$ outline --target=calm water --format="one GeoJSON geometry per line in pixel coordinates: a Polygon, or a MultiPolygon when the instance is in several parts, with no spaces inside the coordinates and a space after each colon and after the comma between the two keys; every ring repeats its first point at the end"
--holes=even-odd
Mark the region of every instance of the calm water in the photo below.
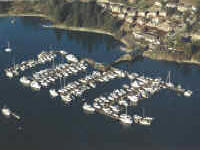
{"type": "MultiPolygon", "coordinates": [[[[194,90],[194,95],[190,98],[186,98],[168,90],[163,90],[149,99],[141,101],[137,107],[131,108],[133,112],[141,114],[141,108],[145,108],[146,114],[156,118],[151,127],[145,127],[134,125],[131,127],[125,127],[118,122],[99,114],[88,115],[83,112],[79,101],[74,101],[71,106],[66,106],[59,100],[53,100],[49,97],[47,89],[39,92],[34,92],[29,88],[24,87],[15,79],[10,80],[4,77],[3,70],[12,63],[13,57],[18,62],[24,59],[32,58],[42,50],[54,49],[62,48],[73,53],[82,58],[88,57],[100,62],[109,63],[121,54],[119,50],[120,43],[108,36],[90,33],[76,32],[42,28],[40,25],[46,22],[37,18],[17,18],[16,24],[10,24],[10,18],[0,18],[0,71],[1,75],[0,82],[0,108],[5,104],[22,117],[22,121],[17,121],[13,118],[7,119],[0,115],[0,143],[1,149],[6,150],[20,149],[21,150],[52,150],[56,149],[63,150],[93,150],[97,149],[102,150],[119,150],[123,149],[127,150],[137,149],[135,150],[148,149],[155,150],[200,149],[199,137],[200,131],[200,122],[199,118],[200,114],[200,68],[194,65],[172,63],[161,61],[155,61],[147,59],[139,60],[133,63],[126,63],[118,65],[117,67],[133,72],[139,72],[141,75],[166,78],[167,72],[172,71],[172,78],[175,83],[180,83],[183,87],[194,90]],[[14,51],[11,55],[3,52],[3,49],[9,40],[14,51]]],[[[87,92],[83,95],[89,101],[98,96],[109,92],[116,88],[120,88],[125,81],[121,80],[116,80],[87,92]]],[[[73,77],[74,79],[79,77],[73,77]]]]}

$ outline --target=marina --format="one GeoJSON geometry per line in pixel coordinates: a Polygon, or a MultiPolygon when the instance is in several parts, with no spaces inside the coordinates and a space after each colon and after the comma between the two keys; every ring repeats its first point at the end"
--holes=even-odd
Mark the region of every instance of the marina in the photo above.
{"type": "MultiPolygon", "coordinates": [[[[8,74],[12,74],[16,75],[15,71],[21,73],[27,69],[34,69],[34,66],[48,62],[52,62],[49,68],[44,69],[37,72],[34,72],[31,76],[27,77],[23,75],[19,80],[23,85],[30,86],[33,90],[38,91],[42,88],[47,88],[51,86],[49,90],[50,96],[54,98],[59,96],[62,101],[67,104],[78,98],[81,98],[84,93],[93,89],[98,88],[99,84],[105,85],[113,80],[126,78],[129,84],[123,84],[121,89],[115,89],[110,93],[106,95],[102,95],[94,99],[92,105],[91,105],[86,102],[85,101],[82,107],[85,111],[93,112],[97,112],[103,114],[112,118],[118,120],[122,123],[132,125],[134,120],[135,125],[136,124],[146,125],[150,126],[153,120],[152,117],[142,117],[135,114],[129,114],[126,107],[132,107],[134,110],[134,106],[138,104],[141,100],[150,98],[152,96],[156,93],[163,89],[167,89],[175,91],[181,93],[185,96],[188,97],[192,96],[192,90],[186,90],[179,85],[177,86],[172,82],[170,78],[171,72],[169,72],[166,81],[162,80],[160,77],[156,78],[146,77],[135,72],[129,73],[126,71],[115,68],[110,68],[110,70],[105,71],[95,70],[93,67],[93,71],[87,70],[89,65],[84,60],[80,60],[74,55],[63,50],[51,50],[47,52],[45,51],[37,55],[38,60],[27,61],[23,61],[21,64],[5,69],[5,75],[10,78],[8,74]],[[76,75],[80,72],[86,72],[85,76],[67,84],[65,82],[71,76],[76,75]],[[60,57],[65,59],[64,63],[55,64],[55,59],[57,55],[61,55],[60,57]],[[52,86],[56,84],[56,81],[60,81],[61,89],[54,89],[52,86]],[[126,112],[127,113],[123,114],[123,110],[124,106],[126,108],[126,112]]],[[[64,61],[62,58],[62,62],[64,61]]]]}

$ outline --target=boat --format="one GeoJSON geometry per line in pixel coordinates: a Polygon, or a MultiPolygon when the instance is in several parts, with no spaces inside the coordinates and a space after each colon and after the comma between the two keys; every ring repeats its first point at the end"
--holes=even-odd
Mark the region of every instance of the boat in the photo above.
{"type": "Polygon", "coordinates": [[[133,124],[133,121],[131,116],[126,114],[121,114],[119,118],[120,121],[125,124],[129,124],[129,125],[133,124]]]}
{"type": "Polygon", "coordinates": [[[190,90],[188,90],[184,92],[184,96],[189,97],[191,96],[193,92],[190,90]]]}
{"type": "Polygon", "coordinates": [[[86,103],[88,102],[84,102],[83,107],[82,105],[83,110],[91,112],[95,112],[95,108],[94,108],[90,105],[86,103]]]}
{"type": "Polygon", "coordinates": [[[6,117],[10,117],[11,116],[11,112],[10,109],[5,106],[1,109],[2,114],[6,117]]]}
{"type": "Polygon", "coordinates": [[[119,117],[119,119],[122,123],[130,125],[133,124],[133,120],[131,116],[127,114],[127,105],[126,108],[126,113],[125,114],[121,114],[119,117]]]}
{"type": "Polygon", "coordinates": [[[142,116],[137,115],[133,115],[134,122],[137,124],[148,126],[150,126],[151,125],[154,118],[150,117],[146,117],[144,114],[144,109],[142,109],[142,116]]]}
{"type": "Polygon", "coordinates": [[[14,75],[13,75],[12,71],[7,71],[9,70],[5,71],[7,73],[5,73],[8,78],[13,78],[14,75]]]}
{"type": "Polygon", "coordinates": [[[139,100],[138,96],[134,95],[130,95],[126,97],[132,102],[137,103],[139,100]]]}
{"type": "Polygon", "coordinates": [[[49,92],[52,97],[57,97],[58,95],[58,94],[55,89],[50,89],[49,92]]]}
{"type": "Polygon", "coordinates": [[[14,18],[13,19],[12,18],[10,22],[12,23],[10,24],[15,24],[16,23],[16,19],[14,18]]]}
{"type": "Polygon", "coordinates": [[[174,86],[175,85],[171,82],[170,75],[171,77],[171,72],[169,70],[166,82],[166,86],[169,88],[173,88],[174,86]]]}
{"type": "Polygon", "coordinates": [[[4,49],[6,50],[3,51],[7,52],[11,52],[12,50],[10,47],[10,42],[8,42],[8,47],[4,49]]]}
{"type": "Polygon", "coordinates": [[[20,78],[20,82],[25,85],[29,85],[31,81],[27,79],[28,78],[24,76],[20,78]]]}
{"type": "Polygon", "coordinates": [[[61,99],[66,103],[68,103],[72,101],[72,98],[68,95],[61,95],[61,99]]]}
{"type": "Polygon", "coordinates": [[[34,81],[32,81],[30,85],[32,89],[36,90],[40,90],[41,88],[41,87],[38,82],[34,81]]]}
{"type": "Polygon", "coordinates": [[[69,54],[64,57],[70,62],[77,63],[78,61],[78,60],[73,54],[69,54]]]}
{"type": "Polygon", "coordinates": [[[150,126],[152,124],[153,118],[149,117],[143,117],[138,115],[134,115],[133,118],[134,118],[134,122],[137,124],[148,126],[150,126]]]}

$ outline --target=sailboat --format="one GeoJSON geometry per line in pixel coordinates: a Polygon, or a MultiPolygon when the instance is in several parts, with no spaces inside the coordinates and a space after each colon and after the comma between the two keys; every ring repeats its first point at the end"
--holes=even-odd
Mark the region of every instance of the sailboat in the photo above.
{"type": "Polygon", "coordinates": [[[4,49],[6,50],[3,51],[7,52],[11,52],[12,50],[10,47],[10,42],[8,40],[8,47],[4,49]]]}
{"type": "Polygon", "coordinates": [[[10,24],[15,24],[16,23],[16,19],[14,18],[12,18],[10,22],[12,23],[10,24]]]}
{"type": "Polygon", "coordinates": [[[119,118],[119,119],[122,123],[131,125],[133,122],[132,117],[131,116],[127,114],[127,105],[126,108],[126,113],[125,114],[121,114],[119,118]]]}
{"type": "Polygon", "coordinates": [[[12,115],[14,117],[19,120],[20,118],[21,117],[17,115],[11,111],[8,107],[4,106],[1,110],[1,112],[4,116],[8,118],[12,115]]]}
{"type": "Polygon", "coordinates": [[[169,70],[168,75],[166,81],[166,86],[169,88],[173,88],[174,86],[174,85],[171,81],[171,72],[169,70]]]}

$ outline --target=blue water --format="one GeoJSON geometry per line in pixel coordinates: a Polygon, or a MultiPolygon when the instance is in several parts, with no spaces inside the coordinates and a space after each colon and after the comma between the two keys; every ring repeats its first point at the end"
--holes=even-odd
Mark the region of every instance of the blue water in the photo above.
{"type": "MultiPolygon", "coordinates": [[[[71,104],[66,106],[58,99],[54,100],[49,97],[48,90],[42,90],[39,92],[34,92],[29,88],[24,87],[18,82],[18,78],[10,80],[4,76],[3,70],[11,64],[14,58],[16,62],[26,59],[35,57],[41,50],[57,49],[61,48],[73,53],[82,58],[86,57],[91,58],[99,62],[109,63],[120,56],[123,52],[119,51],[120,43],[109,36],[99,34],[51,29],[44,29],[41,25],[47,22],[39,18],[25,17],[17,18],[16,24],[11,24],[9,16],[5,18],[0,18],[0,89],[0,108],[5,104],[22,117],[19,122],[13,118],[7,119],[0,114],[0,145],[2,150],[11,150],[15,149],[24,150],[53,150],[57,149],[62,150],[97,150],[119,150],[123,149],[128,150],[147,150],[165,150],[200,149],[199,137],[200,131],[200,87],[200,67],[188,64],[179,64],[171,62],[160,61],[156,61],[148,59],[142,59],[132,63],[126,63],[120,64],[116,67],[132,72],[138,72],[142,75],[154,77],[161,77],[165,79],[169,70],[172,72],[172,80],[187,89],[191,89],[195,92],[191,98],[187,98],[172,91],[167,90],[163,90],[146,100],[142,100],[137,107],[131,108],[133,112],[141,114],[141,108],[145,108],[145,113],[149,116],[156,117],[151,127],[146,127],[135,125],[128,127],[123,126],[119,122],[99,114],[87,115],[82,111],[79,99],[71,104]],[[7,46],[7,41],[10,41],[13,52],[12,54],[4,53],[3,48],[7,46]]],[[[104,85],[100,85],[96,88],[85,93],[84,96],[88,101],[92,101],[96,97],[111,92],[113,89],[122,87],[123,80],[115,80],[104,85]]],[[[70,79],[66,82],[69,82],[74,79],[70,79]]]]}

